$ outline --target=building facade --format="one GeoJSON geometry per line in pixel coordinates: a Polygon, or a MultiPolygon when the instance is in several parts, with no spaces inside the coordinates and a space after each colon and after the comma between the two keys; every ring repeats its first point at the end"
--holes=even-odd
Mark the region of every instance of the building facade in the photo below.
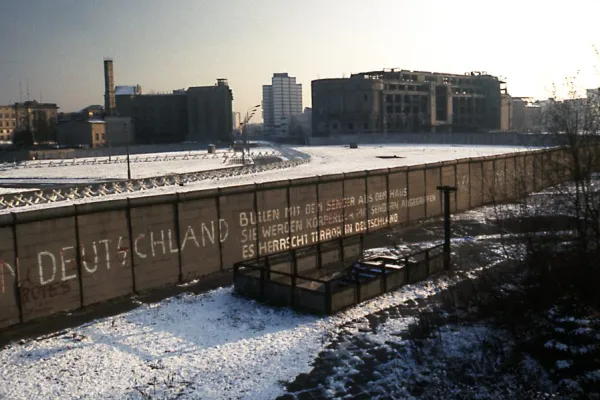
{"type": "Polygon", "coordinates": [[[136,144],[158,144],[182,142],[186,140],[188,130],[187,97],[185,93],[174,92],[167,94],[147,94],[133,97],[132,112],[131,120],[133,124],[135,139],[136,144]]]}
{"type": "Polygon", "coordinates": [[[203,142],[222,141],[228,141],[232,140],[233,130],[233,95],[226,79],[218,79],[217,84],[213,86],[191,87],[186,91],[187,97],[188,131],[187,140],[203,142]]]}
{"type": "Polygon", "coordinates": [[[297,83],[295,77],[291,77],[286,73],[274,73],[271,85],[263,85],[263,100],[262,104],[263,112],[264,133],[268,135],[281,136],[288,136],[292,121],[292,118],[302,114],[302,85],[297,83]]]}
{"type": "Polygon", "coordinates": [[[513,97],[511,100],[512,118],[511,123],[511,130],[512,130],[522,133],[538,133],[543,130],[542,115],[543,108],[541,104],[528,97],[513,97]]]}
{"type": "Polygon", "coordinates": [[[123,146],[127,144],[135,144],[135,130],[130,117],[110,116],[106,116],[105,120],[106,147],[110,147],[123,146]]]}
{"type": "Polygon", "coordinates": [[[502,128],[502,94],[506,92],[505,82],[484,72],[472,72],[462,75],[391,69],[354,74],[349,78],[316,80],[312,82],[312,136],[327,136],[333,134],[415,132],[436,132],[498,130],[502,128]]]}
{"type": "Polygon", "coordinates": [[[59,145],[72,146],[80,145],[92,148],[101,147],[105,146],[106,142],[105,127],[105,122],[102,120],[97,120],[92,119],[88,120],[73,120],[62,122],[57,125],[57,141],[59,145]]]}
{"type": "Polygon", "coordinates": [[[5,105],[7,106],[0,106],[0,143],[12,143],[13,135],[16,129],[16,115],[15,110],[13,106],[5,105]]]}
{"type": "Polygon", "coordinates": [[[122,117],[132,117],[133,111],[133,102],[135,97],[142,95],[142,89],[140,85],[133,86],[115,86],[115,104],[116,110],[115,115],[122,117]]]}

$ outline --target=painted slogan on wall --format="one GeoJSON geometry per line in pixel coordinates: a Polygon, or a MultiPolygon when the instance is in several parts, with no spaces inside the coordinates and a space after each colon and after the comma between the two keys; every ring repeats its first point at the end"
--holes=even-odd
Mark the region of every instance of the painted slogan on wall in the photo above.
{"type": "MultiPolygon", "coordinates": [[[[179,232],[174,229],[149,226],[143,233],[136,234],[130,241],[126,231],[114,237],[99,237],[94,240],[86,240],[90,236],[80,237],[80,247],[78,252],[75,242],[51,249],[39,249],[35,258],[29,257],[26,267],[22,269],[20,281],[20,298],[23,305],[65,295],[79,286],[78,282],[79,274],[86,278],[114,269],[131,268],[131,261],[137,267],[135,274],[144,273],[144,266],[156,259],[171,255],[176,257],[192,248],[216,253],[231,249],[239,249],[239,254],[228,259],[245,260],[302,247],[343,237],[373,231],[405,220],[411,209],[438,202],[438,192],[426,193],[425,184],[418,188],[396,187],[384,181],[374,185],[378,190],[367,190],[368,178],[355,179],[363,185],[356,190],[339,190],[335,193],[354,192],[358,195],[330,196],[316,196],[318,185],[311,185],[315,198],[324,197],[318,201],[296,202],[286,198],[286,206],[277,208],[259,208],[249,211],[241,211],[230,214],[222,213],[226,218],[192,221],[180,221],[179,232]]],[[[7,287],[14,284],[16,277],[16,267],[9,262],[3,260],[0,264],[0,297],[8,292],[7,287]]],[[[462,174],[455,179],[459,190],[468,191],[470,175],[462,174]]],[[[496,171],[496,180],[505,181],[504,171],[496,171]]],[[[418,211],[414,215],[424,215],[418,211]]],[[[408,181],[403,177],[400,182],[408,181]]]]}
{"type": "MultiPolygon", "coordinates": [[[[37,253],[35,273],[22,277],[22,300],[25,304],[32,299],[49,298],[64,294],[69,290],[65,282],[76,281],[79,272],[92,275],[114,268],[130,267],[131,254],[135,263],[161,256],[185,251],[191,247],[217,249],[219,244],[229,242],[231,229],[239,229],[242,258],[248,259],[334,239],[344,236],[366,232],[398,222],[398,213],[401,209],[413,207],[435,201],[437,194],[408,198],[406,188],[399,188],[388,191],[341,198],[325,199],[318,203],[311,203],[299,206],[270,209],[257,212],[239,212],[232,221],[224,219],[199,222],[195,225],[188,225],[183,228],[178,242],[176,232],[170,229],[149,230],[133,238],[131,244],[126,236],[104,237],[80,245],[79,256],[75,244],[63,245],[58,251],[42,250],[37,253]],[[76,269],[78,256],[81,261],[81,267],[76,269]]],[[[15,269],[9,262],[4,262],[0,271],[0,294],[5,293],[8,278],[15,278],[15,269]]]]}

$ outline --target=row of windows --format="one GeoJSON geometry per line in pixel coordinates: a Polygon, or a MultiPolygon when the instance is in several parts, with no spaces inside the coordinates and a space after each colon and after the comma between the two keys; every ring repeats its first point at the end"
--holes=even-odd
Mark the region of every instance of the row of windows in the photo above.
{"type": "Polygon", "coordinates": [[[105,134],[100,134],[96,133],[95,136],[95,141],[99,141],[101,136],[101,140],[105,141],[105,134]]]}
{"type": "Polygon", "coordinates": [[[0,121],[0,127],[15,127],[16,125],[16,121],[14,120],[10,121],[0,121]]]}
{"type": "Polygon", "coordinates": [[[15,118],[15,114],[14,112],[6,113],[1,113],[0,111],[0,118],[11,119],[11,118],[13,119],[15,118]]]}

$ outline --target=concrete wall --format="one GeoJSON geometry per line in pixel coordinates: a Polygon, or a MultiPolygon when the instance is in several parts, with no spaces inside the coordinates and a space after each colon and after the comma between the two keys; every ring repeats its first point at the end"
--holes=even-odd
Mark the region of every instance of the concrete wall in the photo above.
{"type": "MultiPolygon", "coordinates": [[[[53,159],[66,159],[96,157],[102,157],[112,155],[126,155],[126,148],[124,145],[116,146],[82,149],[39,150],[0,151],[0,162],[8,162],[28,160],[35,158],[36,160],[53,159]]],[[[146,145],[141,145],[129,146],[130,154],[143,154],[169,152],[206,150],[206,143],[178,143],[176,144],[146,145]]]]}
{"type": "MultiPolygon", "coordinates": [[[[434,164],[375,170],[169,195],[101,202],[0,215],[0,328],[138,292],[189,281],[219,271],[230,270],[236,262],[282,251],[360,234],[441,215],[443,210],[437,186],[441,184],[457,185],[450,207],[457,211],[517,197],[550,184],[546,163],[563,160],[563,150],[555,149],[507,155],[466,159],[434,164]]],[[[299,259],[299,268],[315,266],[315,254],[299,259]]],[[[323,253],[334,261],[341,255],[323,253]]]]}
{"type": "Polygon", "coordinates": [[[567,137],[563,138],[550,134],[522,134],[514,132],[461,133],[394,133],[390,132],[386,134],[341,134],[324,137],[312,137],[308,138],[308,145],[347,145],[352,142],[362,144],[435,144],[478,145],[526,146],[531,147],[553,146],[566,144],[567,137]]]}

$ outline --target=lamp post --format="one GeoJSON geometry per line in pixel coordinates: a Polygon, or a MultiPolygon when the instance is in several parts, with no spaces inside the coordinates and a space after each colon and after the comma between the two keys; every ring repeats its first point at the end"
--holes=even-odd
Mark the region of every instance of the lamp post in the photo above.
{"type": "Polygon", "coordinates": [[[450,247],[451,241],[451,231],[450,200],[450,193],[456,191],[456,187],[445,185],[439,186],[436,188],[443,193],[444,199],[444,244],[443,248],[444,256],[444,269],[448,270],[450,267],[450,257],[451,251],[450,247]]]}
{"type": "Polygon", "coordinates": [[[127,167],[127,173],[128,181],[131,181],[130,157],[129,148],[129,127],[127,123],[124,123],[125,129],[126,147],[127,167]]]}
{"type": "Polygon", "coordinates": [[[243,143],[242,150],[242,160],[245,165],[245,149],[249,155],[249,151],[247,137],[247,124],[261,105],[259,104],[249,108],[246,112],[244,120],[242,123],[242,132],[241,130],[243,143]]]}

